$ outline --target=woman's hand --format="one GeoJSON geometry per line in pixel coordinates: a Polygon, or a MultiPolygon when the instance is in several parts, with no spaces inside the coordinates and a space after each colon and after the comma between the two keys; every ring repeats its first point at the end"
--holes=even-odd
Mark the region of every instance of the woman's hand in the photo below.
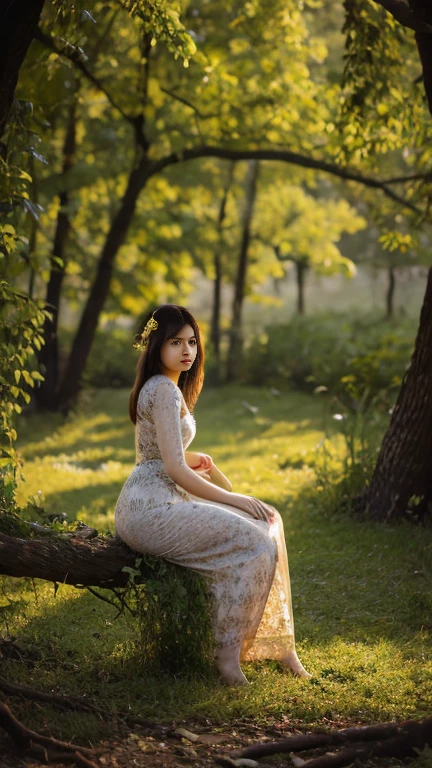
{"type": "Polygon", "coordinates": [[[271,523],[275,517],[275,511],[273,507],[254,497],[241,494],[232,494],[233,498],[232,505],[251,515],[255,519],[271,523]]]}
{"type": "Polygon", "coordinates": [[[195,452],[186,452],[186,461],[189,467],[195,471],[208,471],[213,467],[213,463],[212,457],[208,455],[203,453],[195,452]]]}

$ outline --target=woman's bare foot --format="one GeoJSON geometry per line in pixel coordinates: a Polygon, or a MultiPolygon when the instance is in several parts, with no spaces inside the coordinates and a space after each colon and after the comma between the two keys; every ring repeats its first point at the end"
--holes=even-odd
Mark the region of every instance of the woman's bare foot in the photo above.
{"type": "Polygon", "coordinates": [[[220,648],[216,657],[216,665],[224,682],[229,685],[248,685],[249,683],[242,671],[239,663],[240,653],[240,645],[234,645],[220,648]]]}
{"type": "Polygon", "coordinates": [[[292,673],[294,675],[301,678],[308,679],[312,677],[310,673],[306,671],[299,659],[295,650],[293,650],[288,652],[281,660],[281,662],[284,668],[289,669],[292,673]]]}

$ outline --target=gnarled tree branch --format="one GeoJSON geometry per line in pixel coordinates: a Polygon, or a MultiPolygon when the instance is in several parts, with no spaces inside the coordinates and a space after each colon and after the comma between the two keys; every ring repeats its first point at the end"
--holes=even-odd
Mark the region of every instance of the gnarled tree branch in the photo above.
{"type": "Polygon", "coordinates": [[[287,150],[279,149],[231,149],[206,145],[185,149],[180,152],[174,152],[152,163],[151,175],[155,175],[166,167],[184,161],[206,157],[213,157],[235,161],[240,160],[269,160],[285,162],[307,168],[325,172],[347,181],[354,181],[370,188],[379,189],[387,196],[404,207],[409,209],[416,213],[421,214],[420,210],[415,204],[391,190],[385,182],[368,177],[356,171],[322,160],[287,150]]]}
{"type": "Polygon", "coordinates": [[[0,574],[16,577],[29,577],[78,586],[86,586],[112,589],[126,586],[130,575],[122,570],[124,566],[133,567],[138,555],[131,551],[118,537],[100,537],[88,540],[77,537],[64,538],[58,537],[23,539],[0,533],[0,574]]]}

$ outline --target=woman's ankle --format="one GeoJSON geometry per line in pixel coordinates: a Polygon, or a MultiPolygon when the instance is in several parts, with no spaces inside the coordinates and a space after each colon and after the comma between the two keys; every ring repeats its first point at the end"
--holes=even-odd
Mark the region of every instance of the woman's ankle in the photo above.
{"type": "Polygon", "coordinates": [[[282,665],[287,669],[291,671],[293,675],[304,679],[308,679],[312,677],[312,676],[303,666],[297,655],[296,649],[292,649],[285,654],[281,660],[282,665]]]}
{"type": "Polygon", "coordinates": [[[219,649],[216,655],[216,665],[224,682],[229,685],[247,685],[248,682],[241,669],[240,664],[240,644],[236,645],[226,646],[219,649]]]}

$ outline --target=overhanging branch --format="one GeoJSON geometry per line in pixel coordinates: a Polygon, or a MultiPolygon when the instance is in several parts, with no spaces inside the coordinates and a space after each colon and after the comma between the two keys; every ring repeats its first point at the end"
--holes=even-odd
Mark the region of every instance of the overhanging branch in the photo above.
{"type": "Polygon", "coordinates": [[[355,171],[328,162],[287,150],[271,149],[232,149],[205,145],[185,150],[179,152],[174,152],[152,163],[151,175],[155,175],[166,167],[185,161],[207,157],[212,157],[234,161],[255,159],[259,160],[280,161],[306,168],[325,172],[344,180],[359,183],[367,187],[381,190],[387,196],[404,207],[420,215],[421,211],[415,204],[396,193],[382,181],[368,177],[355,171]]]}
{"type": "Polygon", "coordinates": [[[425,181],[432,180],[432,171],[427,171],[429,172],[418,173],[407,176],[392,177],[388,179],[384,179],[383,182],[386,185],[400,183],[404,183],[412,181],[425,181]]]}
{"type": "Polygon", "coordinates": [[[136,116],[130,115],[124,111],[122,107],[118,104],[102,82],[90,71],[83,60],[81,50],[70,44],[65,41],[65,48],[58,47],[54,38],[47,34],[42,29],[38,28],[35,34],[35,38],[53,52],[71,61],[74,65],[92,85],[104,94],[110,104],[125,120],[131,124],[135,131],[137,143],[146,151],[148,151],[150,144],[143,132],[143,116],[140,114],[136,116]]]}

